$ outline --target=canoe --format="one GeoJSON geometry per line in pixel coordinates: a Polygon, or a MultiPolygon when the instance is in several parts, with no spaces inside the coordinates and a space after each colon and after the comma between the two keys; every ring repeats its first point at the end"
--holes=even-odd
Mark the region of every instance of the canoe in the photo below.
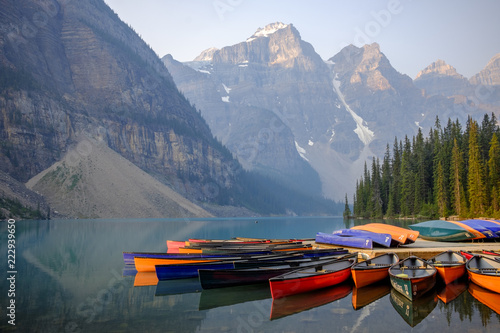
{"type": "MultiPolygon", "coordinates": [[[[198,272],[200,281],[203,289],[209,289],[226,287],[242,285],[262,283],[269,283],[268,280],[273,277],[299,269],[314,266],[319,266],[332,261],[331,259],[325,260],[320,259],[320,260],[302,263],[300,262],[298,266],[290,263],[276,266],[238,269],[217,269],[213,270],[207,269],[200,269],[198,272]]],[[[353,253],[342,257],[342,259],[357,258],[357,253],[353,253]]]]}
{"type": "Polygon", "coordinates": [[[371,238],[367,237],[346,237],[320,232],[318,232],[315,239],[316,243],[322,243],[343,246],[358,248],[373,249],[373,242],[371,238]]]}
{"type": "Polygon", "coordinates": [[[468,260],[472,258],[475,254],[467,251],[462,251],[464,250],[460,251],[460,255],[461,254],[468,260]]]}
{"type": "Polygon", "coordinates": [[[313,245],[307,244],[265,244],[261,245],[257,244],[247,245],[246,246],[239,244],[241,245],[208,246],[210,247],[189,246],[181,247],[179,249],[179,253],[201,253],[205,254],[212,253],[243,252],[252,253],[264,253],[280,251],[298,251],[311,250],[313,245]]]}
{"type": "Polygon", "coordinates": [[[207,262],[212,262],[224,260],[227,261],[243,260],[247,260],[261,258],[275,258],[272,256],[263,255],[251,256],[244,256],[235,255],[231,256],[222,257],[214,258],[196,258],[198,257],[190,258],[162,258],[142,257],[138,256],[134,258],[135,267],[138,272],[145,271],[155,271],[155,265],[172,265],[187,264],[207,262]]]}
{"type": "Polygon", "coordinates": [[[415,256],[411,256],[393,265],[389,269],[389,274],[392,287],[410,300],[414,300],[419,298],[430,290],[434,288],[436,281],[437,270],[431,265],[424,260],[415,256]]]}
{"type": "Polygon", "coordinates": [[[271,320],[275,320],[281,318],[298,313],[336,301],[346,297],[351,293],[352,287],[351,283],[343,283],[332,287],[294,295],[287,297],[277,299],[273,299],[272,304],[270,318],[271,320]]]}
{"type": "Polygon", "coordinates": [[[485,254],[495,256],[500,256],[500,253],[492,250],[484,250],[483,248],[482,253],[485,254]]]}
{"type": "Polygon", "coordinates": [[[292,271],[269,279],[272,298],[276,299],[292,295],[330,287],[342,283],[351,277],[351,267],[356,263],[357,259],[346,259],[344,260],[336,260],[331,262],[327,262],[321,265],[313,266],[292,271]]]}
{"type": "Polygon", "coordinates": [[[264,256],[236,259],[224,259],[207,262],[200,262],[177,264],[155,265],[155,269],[158,280],[162,281],[166,280],[191,278],[198,277],[198,269],[230,269],[248,267],[253,267],[279,265],[285,262],[290,262],[294,260],[312,261],[317,259],[315,258],[305,258],[299,253],[296,254],[274,255],[264,256]]]}
{"type": "Polygon", "coordinates": [[[455,224],[450,221],[436,220],[431,220],[433,221],[428,221],[410,225],[409,228],[420,232],[419,237],[426,240],[435,241],[448,241],[452,242],[461,241],[471,240],[477,237],[475,233],[471,232],[468,228],[455,224]]]}
{"type": "MultiPolygon", "coordinates": [[[[477,231],[478,231],[484,235],[486,239],[497,238],[499,237],[499,235],[485,225],[489,225],[489,223],[485,221],[479,220],[461,220],[463,221],[459,221],[459,222],[472,228],[477,231]]],[[[491,222],[492,226],[495,230],[499,229],[493,226],[495,225],[491,222]]]]}
{"type": "Polygon", "coordinates": [[[135,265],[134,258],[137,257],[153,258],[176,259],[207,259],[220,260],[220,258],[231,257],[246,257],[250,258],[258,255],[263,256],[267,254],[248,254],[243,252],[229,253],[210,254],[194,253],[176,253],[154,252],[123,252],[123,257],[125,265],[135,265]]]}
{"type": "Polygon", "coordinates": [[[496,293],[500,293],[500,262],[480,255],[476,255],[467,261],[466,267],[470,281],[480,286],[496,293]]]}
{"type": "Polygon", "coordinates": [[[356,287],[359,288],[369,285],[388,278],[389,276],[388,270],[390,266],[391,266],[399,261],[399,257],[394,253],[386,253],[364,261],[356,264],[351,268],[352,277],[356,287]]]}
{"type": "MultiPolygon", "coordinates": [[[[344,255],[349,253],[350,252],[346,249],[342,248],[331,248],[327,249],[315,249],[304,251],[300,251],[302,254],[304,258],[313,257],[319,257],[335,255],[344,255]]],[[[288,253],[294,253],[292,252],[294,251],[290,252],[288,253]]]]}
{"type": "Polygon", "coordinates": [[[198,269],[234,269],[234,261],[213,261],[211,262],[205,262],[171,265],[155,265],[155,269],[157,278],[160,281],[176,279],[180,279],[193,278],[198,277],[198,269]]]}
{"type": "Polygon", "coordinates": [[[459,221],[447,221],[451,223],[462,227],[471,233],[474,237],[472,238],[473,240],[477,239],[481,239],[486,238],[486,235],[472,227],[459,221]]]}
{"type": "Polygon", "coordinates": [[[329,260],[340,259],[345,256],[345,254],[325,256],[319,257],[304,257],[298,254],[299,255],[293,256],[289,255],[285,256],[267,259],[267,258],[234,261],[234,268],[239,269],[261,267],[266,267],[284,265],[289,265],[298,267],[302,263],[312,262],[322,260],[322,261],[329,260]]]}
{"type": "Polygon", "coordinates": [[[409,244],[415,242],[419,235],[419,231],[411,230],[395,226],[381,223],[368,223],[370,224],[361,225],[352,227],[351,229],[363,230],[381,233],[386,233],[391,235],[393,241],[395,241],[401,244],[409,244]]]}
{"type": "Polygon", "coordinates": [[[386,247],[390,247],[391,245],[392,238],[390,234],[378,233],[373,232],[369,231],[353,229],[341,229],[333,231],[334,235],[344,236],[359,237],[370,237],[374,243],[386,247]]]}
{"type": "Polygon", "coordinates": [[[467,259],[460,253],[449,250],[437,255],[427,260],[427,262],[436,268],[438,274],[444,282],[445,284],[449,284],[450,282],[454,281],[463,276],[466,272],[465,266],[467,259]]]}
{"type": "Polygon", "coordinates": [[[435,291],[430,292],[415,300],[411,301],[398,292],[392,288],[390,296],[390,302],[394,308],[398,313],[406,322],[410,327],[414,327],[418,325],[423,320],[433,311],[437,304],[438,299],[435,291]]]}
{"type": "Polygon", "coordinates": [[[500,315],[500,294],[491,291],[487,289],[483,288],[479,286],[474,283],[469,283],[468,292],[477,300],[488,307],[495,312],[500,315]]]}
{"type": "Polygon", "coordinates": [[[354,287],[352,294],[352,305],[355,310],[359,310],[365,306],[372,303],[390,293],[391,289],[391,285],[388,283],[376,283],[360,288],[354,287]]]}
{"type": "Polygon", "coordinates": [[[495,234],[498,236],[500,236],[500,223],[492,220],[474,219],[472,220],[470,220],[490,230],[495,234]]]}

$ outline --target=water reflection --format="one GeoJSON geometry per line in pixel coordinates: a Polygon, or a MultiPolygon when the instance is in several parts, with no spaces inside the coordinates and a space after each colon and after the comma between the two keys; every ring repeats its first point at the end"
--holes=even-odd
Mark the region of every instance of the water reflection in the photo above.
{"type": "MultiPolygon", "coordinates": [[[[122,251],[146,251],[157,252],[166,250],[166,239],[209,238],[221,239],[242,236],[265,238],[292,238],[313,237],[318,232],[329,232],[346,227],[342,218],[272,218],[262,219],[256,225],[253,219],[199,220],[124,220],[22,221],[16,222],[16,267],[18,272],[16,286],[16,328],[9,326],[6,320],[0,321],[0,332],[122,332],[149,331],[194,332],[249,331],[270,332],[293,331],[342,332],[408,330],[408,324],[393,307],[387,289],[389,285],[381,286],[379,291],[353,290],[352,297],[342,297],[343,293],[351,293],[352,283],[344,285],[345,290],[332,288],[304,295],[280,304],[272,302],[268,289],[205,292],[201,289],[198,279],[177,280],[156,282],[139,275],[132,269],[124,269],[122,251]]],[[[442,330],[500,332],[499,295],[486,291],[481,294],[474,285],[468,285],[469,292],[459,292],[446,289],[442,301],[417,327],[432,327],[433,332],[442,330]]],[[[0,253],[7,253],[7,224],[0,221],[0,253]]],[[[0,281],[0,295],[7,295],[8,286],[6,278],[0,281]]],[[[0,308],[6,309],[8,297],[0,297],[0,308]]]]}
{"type": "Polygon", "coordinates": [[[411,301],[403,295],[394,289],[391,289],[390,297],[390,301],[395,310],[399,313],[402,318],[412,327],[416,326],[430,314],[436,306],[437,302],[437,296],[435,290],[428,292],[415,300],[411,301]]]}
{"type": "Polygon", "coordinates": [[[365,306],[374,302],[390,293],[391,289],[390,283],[384,280],[383,282],[366,286],[361,288],[353,287],[352,300],[352,305],[355,310],[359,310],[365,306]]]}
{"type": "Polygon", "coordinates": [[[470,283],[468,287],[469,292],[474,298],[494,311],[498,314],[500,314],[500,294],[495,293],[479,286],[474,283],[470,283]]]}
{"type": "Polygon", "coordinates": [[[352,284],[348,283],[344,283],[342,284],[327,288],[290,296],[273,300],[270,318],[272,320],[284,317],[320,306],[339,300],[349,295],[352,289],[352,284]]]}
{"type": "Polygon", "coordinates": [[[436,286],[438,291],[437,295],[438,299],[442,301],[443,303],[447,304],[453,301],[457,298],[464,292],[467,290],[468,284],[467,278],[462,278],[446,285],[442,284],[436,286]]]}
{"type": "Polygon", "coordinates": [[[202,290],[199,306],[199,310],[205,310],[247,302],[267,299],[271,298],[269,284],[265,283],[264,284],[260,284],[237,286],[232,287],[202,290]]]}

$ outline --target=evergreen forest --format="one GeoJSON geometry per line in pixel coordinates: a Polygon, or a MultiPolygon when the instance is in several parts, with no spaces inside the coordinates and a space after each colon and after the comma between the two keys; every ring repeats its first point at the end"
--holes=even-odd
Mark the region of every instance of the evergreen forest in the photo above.
{"type": "Polygon", "coordinates": [[[487,217],[500,218],[500,129],[494,114],[485,114],[481,123],[469,117],[464,128],[459,122],[448,119],[446,126],[442,126],[438,116],[426,139],[420,129],[414,138],[405,137],[402,141],[395,138],[392,149],[388,143],[382,163],[378,158],[373,158],[371,168],[365,163],[363,175],[357,180],[353,203],[353,216],[363,218],[425,218],[434,219],[453,216],[464,218],[487,217]]]}

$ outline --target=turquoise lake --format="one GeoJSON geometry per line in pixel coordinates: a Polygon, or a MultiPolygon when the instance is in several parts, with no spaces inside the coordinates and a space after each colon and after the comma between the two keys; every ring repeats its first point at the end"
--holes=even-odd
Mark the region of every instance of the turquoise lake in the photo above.
{"type": "MultiPolygon", "coordinates": [[[[500,332],[500,295],[475,289],[465,281],[458,281],[446,287],[440,286],[417,302],[411,303],[403,298],[386,283],[358,290],[349,282],[332,288],[273,301],[267,285],[260,285],[202,291],[196,279],[167,281],[147,286],[137,286],[141,279],[124,269],[122,251],[166,251],[166,240],[184,240],[190,238],[228,239],[234,237],[283,238],[314,238],[317,232],[327,232],[352,226],[354,222],[335,217],[276,218],[148,219],[15,221],[15,274],[8,264],[8,222],[0,221],[0,251],[4,262],[0,264],[2,268],[0,302],[1,308],[0,332],[271,332],[444,332],[500,332]],[[15,326],[9,324],[10,303],[15,302],[15,326]],[[13,286],[16,296],[9,293],[13,286]],[[14,274],[14,280],[6,280],[14,274]]],[[[373,221],[356,220],[356,224],[373,221]]]]}

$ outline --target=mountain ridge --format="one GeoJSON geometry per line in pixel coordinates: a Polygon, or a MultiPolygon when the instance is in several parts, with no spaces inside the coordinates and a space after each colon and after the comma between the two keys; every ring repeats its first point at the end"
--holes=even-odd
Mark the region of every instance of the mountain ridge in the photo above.
{"type": "MultiPolygon", "coordinates": [[[[208,94],[210,84],[217,86],[217,94],[223,100],[225,111],[216,110],[193,92],[199,83],[185,81],[182,66],[176,64],[176,74],[171,70],[172,61],[164,61],[179,88],[189,99],[193,100],[215,133],[224,132],[224,114],[238,114],[237,106],[250,105],[260,110],[265,109],[275,114],[293,135],[295,148],[304,161],[310,164],[322,180],[322,194],[342,201],[346,192],[352,194],[356,178],[362,174],[363,164],[370,161],[374,156],[382,158],[388,144],[393,144],[395,136],[399,139],[413,135],[434,125],[436,117],[457,119],[464,124],[469,114],[478,119],[486,112],[500,112],[493,104],[474,104],[474,89],[468,84],[456,85],[448,91],[443,91],[438,80],[447,80],[457,71],[443,62],[432,65],[415,80],[397,71],[380,49],[380,44],[374,43],[360,47],[349,45],[325,62],[315,51],[313,46],[300,38],[300,34],[292,24],[284,24],[277,22],[256,30],[263,32],[261,37],[256,33],[240,43],[224,47],[215,52],[211,60],[207,59],[203,62],[189,62],[182,64],[200,72],[200,80],[205,82],[203,90],[208,94]]],[[[243,143],[240,138],[227,136],[224,141],[235,155],[239,156],[234,148],[243,143]]],[[[257,134],[260,129],[248,125],[244,132],[257,134]]],[[[236,125],[234,118],[229,127],[241,131],[246,124],[236,125]]],[[[463,81],[457,72],[458,82],[463,81]]]]}

